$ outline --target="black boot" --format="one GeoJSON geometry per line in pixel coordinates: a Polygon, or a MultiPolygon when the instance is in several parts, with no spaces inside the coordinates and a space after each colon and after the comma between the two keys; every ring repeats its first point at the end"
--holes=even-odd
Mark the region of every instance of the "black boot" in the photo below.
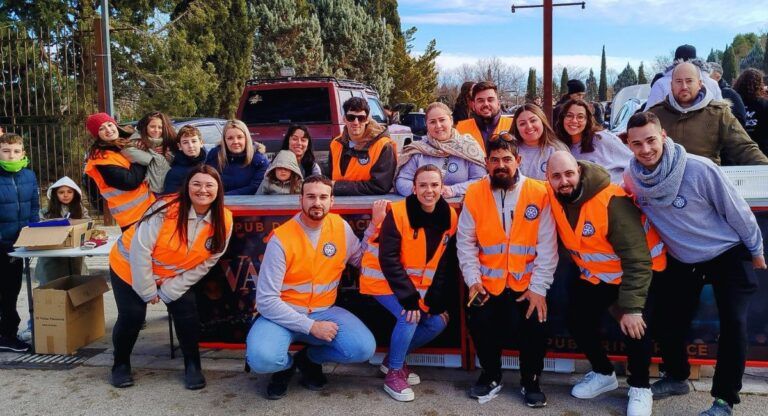
{"type": "Polygon", "coordinates": [[[197,354],[190,357],[184,356],[185,372],[184,381],[186,389],[194,390],[201,389],[206,386],[206,381],[201,369],[200,356],[197,354]]]}
{"type": "Polygon", "coordinates": [[[302,376],[299,382],[301,385],[310,390],[319,391],[324,388],[328,381],[322,371],[322,365],[312,362],[307,355],[307,348],[304,348],[293,356],[297,368],[298,368],[302,376]]]}
{"type": "Polygon", "coordinates": [[[110,383],[117,388],[122,388],[129,387],[134,385],[134,381],[131,374],[131,368],[130,363],[115,363],[112,368],[111,371],[110,383]]]}

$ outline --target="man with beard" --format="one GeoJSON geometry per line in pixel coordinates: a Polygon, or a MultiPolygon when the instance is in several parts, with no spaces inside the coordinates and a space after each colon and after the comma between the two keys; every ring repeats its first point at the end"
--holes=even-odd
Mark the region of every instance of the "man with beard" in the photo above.
{"type": "MultiPolygon", "coordinates": [[[[260,316],[252,326],[247,338],[246,360],[251,369],[258,373],[274,373],[267,388],[267,399],[279,399],[285,396],[289,382],[297,367],[302,374],[300,382],[307,389],[320,391],[328,382],[322,371],[322,363],[354,363],[367,361],[374,353],[376,344],[373,335],[359,319],[346,310],[334,305],[341,275],[347,263],[359,267],[364,245],[357,239],[348,223],[338,215],[329,213],[334,201],[332,194],[332,182],[324,176],[316,175],[304,179],[300,197],[301,212],[274,230],[267,245],[259,273],[256,291],[256,303],[260,316]],[[302,342],[308,345],[292,358],[287,351],[292,342],[302,342]]],[[[366,233],[366,240],[383,218],[375,217],[366,233]]]]}
{"type": "Polygon", "coordinates": [[[568,323],[571,334],[592,365],[592,370],[572,388],[571,394],[576,398],[590,399],[619,387],[614,369],[600,340],[600,326],[607,311],[616,303],[620,328],[624,334],[630,375],[627,380],[629,384],[627,416],[652,415],[652,395],[649,382],[650,344],[647,340],[646,327],[642,314],[652,276],[652,252],[654,269],[663,270],[666,258],[662,243],[655,230],[649,226],[648,233],[644,232],[640,211],[619,185],[611,184],[609,172],[598,165],[584,161],[578,161],[568,151],[559,151],[552,154],[547,165],[547,189],[558,234],[563,244],[580,270],[580,277],[570,281],[568,323]]]}
{"type": "Polygon", "coordinates": [[[457,230],[457,250],[462,273],[469,290],[468,326],[483,370],[477,382],[470,388],[469,396],[483,403],[495,397],[502,387],[501,352],[506,340],[501,334],[507,334],[513,317],[518,317],[517,346],[520,351],[521,392],[528,407],[542,407],[546,405],[546,398],[539,385],[546,345],[545,323],[547,316],[546,294],[553,280],[553,276],[558,260],[556,234],[545,186],[542,182],[527,178],[518,171],[521,160],[516,141],[508,134],[502,134],[499,140],[489,142],[486,163],[490,175],[470,185],[467,191],[457,230]]]}
{"type": "Polygon", "coordinates": [[[473,111],[473,115],[471,118],[459,121],[456,126],[456,130],[461,134],[469,134],[478,142],[485,152],[488,144],[492,136],[497,135],[502,132],[511,130],[513,118],[509,117],[502,117],[500,110],[500,105],[497,92],[497,86],[493,83],[489,81],[483,81],[476,84],[472,87],[471,104],[473,111]]]}

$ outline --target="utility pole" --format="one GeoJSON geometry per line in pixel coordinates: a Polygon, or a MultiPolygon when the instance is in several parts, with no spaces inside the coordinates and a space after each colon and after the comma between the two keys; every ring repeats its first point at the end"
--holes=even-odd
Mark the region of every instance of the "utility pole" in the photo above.
{"type": "Polygon", "coordinates": [[[112,79],[111,66],[111,48],[109,26],[109,13],[108,0],[101,0],[101,36],[103,51],[103,68],[104,84],[105,88],[104,93],[104,108],[102,111],[114,116],[112,79]]]}
{"type": "Polygon", "coordinates": [[[585,7],[585,1],[553,4],[553,0],[544,0],[542,5],[531,5],[511,6],[511,12],[515,13],[516,9],[537,8],[544,8],[543,17],[543,87],[544,85],[542,101],[544,112],[551,124],[552,121],[552,31],[553,7],[580,5],[583,10],[585,7]]]}

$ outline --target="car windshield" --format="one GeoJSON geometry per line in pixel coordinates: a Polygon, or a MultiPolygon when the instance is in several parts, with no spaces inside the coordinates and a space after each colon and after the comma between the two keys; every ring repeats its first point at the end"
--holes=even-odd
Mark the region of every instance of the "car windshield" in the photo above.
{"type": "Polygon", "coordinates": [[[243,108],[242,119],[247,125],[262,124],[284,124],[297,123],[306,124],[331,122],[331,112],[328,88],[292,88],[290,89],[279,89],[251,91],[243,108]]]}

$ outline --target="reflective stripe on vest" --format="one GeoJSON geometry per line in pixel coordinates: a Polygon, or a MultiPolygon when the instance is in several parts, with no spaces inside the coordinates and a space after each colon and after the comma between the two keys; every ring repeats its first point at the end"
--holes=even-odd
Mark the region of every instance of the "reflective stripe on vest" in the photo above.
{"type": "Polygon", "coordinates": [[[98,170],[97,166],[116,166],[129,170],[131,162],[119,153],[111,150],[102,152],[102,157],[88,160],[84,172],[94,180],[102,197],[106,200],[108,208],[120,227],[124,228],[138,221],[150,206],[156,201],[146,182],[142,182],[138,187],[132,190],[121,190],[108,185],[98,170]]]}
{"type": "Polygon", "coordinates": [[[275,229],[274,234],[279,240],[285,254],[286,269],[281,290],[281,299],[296,310],[307,314],[332,307],[335,302],[340,279],[346,265],[347,252],[346,241],[346,223],[339,215],[331,213],[322,222],[320,233],[316,247],[313,247],[304,230],[295,217],[275,229]]]}
{"type": "MultiPolygon", "coordinates": [[[[469,134],[477,141],[483,151],[486,152],[485,145],[482,134],[478,127],[474,118],[470,117],[469,119],[462,120],[458,122],[455,128],[461,134],[469,134]]],[[[501,116],[497,125],[493,133],[495,135],[503,131],[511,131],[513,123],[513,118],[501,116]]]]}
{"type": "Polygon", "coordinates": [[[533,263],[536,256],[536,247],[538,240],[538,229],[542,210],[549,209],[547,192],[542,182],[527,177],[523,183],[515,186],[523,186],[513,213],[512,223],[506,235],[500,218],[488,176],[468,186],[463,208],[474,218],[480,265],[482,284],[492,295],[499,295],[507,286],[518,293],[527,290],[534,267],[533,263]]]}
{"type": "Polygon", "coordinates": [[[367,159],[361,158],[351,157],[343,176],[341,173],[341,156],[344,149],[344,145],[341,141],[341,135],[331,141],[330,148],[330,155],[333,166],[332,175],[331,179],[335,181],[370,181],[372,178],[370,173],[373,166],[375,165],[386,145],[390,144],[395,157],[397,156],[396,144],[390,138],[385,136],[378,139],[367,148],[367,159]]]}

